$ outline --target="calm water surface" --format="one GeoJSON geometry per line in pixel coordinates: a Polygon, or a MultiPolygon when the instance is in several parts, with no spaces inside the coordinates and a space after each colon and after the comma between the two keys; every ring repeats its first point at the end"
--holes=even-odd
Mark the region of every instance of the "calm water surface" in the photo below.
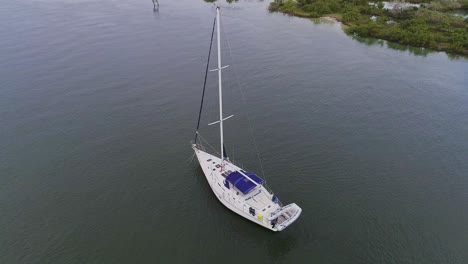
{"type": "MultiPolygon", "coordinates": [[[[252,171],[261,173],[252,147],[238,83],[243,88],[268,183],[285,203],[296,202],[304,209],[301,219],[282,233],[273,233],[239,217],[226,209],[215,199],[196,162],[188,162],[192,153],[189,144],[195,127],[211,27],[215,11],[212,4],[199,0],[160,1],[160,12],[153,12],[152,0],[5,0],[0,10],[0,263],[274,263],[468,263],[468,60],[450,58],[444,53],[411,51],[380,42],[360,42],[345,35],[338,24],[314,24],[309,20],[267,13],[268,2],[240,1],[223,9],[225,63],[233,65],[225,73],[226,114],[236,114],[226,125],[226,146],[232,157],[252,171]],[[226,38],[232,48],[231,56],[226,47],[226,38]]],[[[218,139],[216,127],[206,127],[207,123],[216,120],[216,74],[209,77],[207,103],[202,122],[202,133],[216,148],[218,139]]]]}

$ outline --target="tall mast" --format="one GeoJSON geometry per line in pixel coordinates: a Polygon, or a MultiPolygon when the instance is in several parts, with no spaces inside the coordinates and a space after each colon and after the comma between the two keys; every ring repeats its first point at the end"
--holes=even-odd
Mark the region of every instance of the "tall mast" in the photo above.
{"type": "Polygon", "coordinates": [[[221,71],[222,71],[221,61],[220,30],[220,9],[218,5],[216,9],[217,13],[216,15],[217,33],[217,47],[218,57],[217,55],[218,61],[218,71],[219,93],[219,99],[220,131],[220,143],[221,151],[220,151],[222,163],[221,165],[223,170],[225,165],[224,158],[224,148],[223,127],[223,113],[222,82],[222,75],[221,71]]]}

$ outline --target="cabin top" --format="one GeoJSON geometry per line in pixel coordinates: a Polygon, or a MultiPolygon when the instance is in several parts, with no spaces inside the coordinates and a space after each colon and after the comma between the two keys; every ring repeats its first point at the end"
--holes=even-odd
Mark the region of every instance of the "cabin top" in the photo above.
{"type": "Polygon", "coordinates": [[[257,185],[251,181],[252,180],[255,182],[260,185],[264,183],[264,180],[252,173],[243,171],[239,171],[235,171],[230,173],[226,178],[227,182],[228,181],[240,191],[245,195],[255,188],[257,185]],[[247,175],[251,180],[250,180],[246,178],[247,175]]]}

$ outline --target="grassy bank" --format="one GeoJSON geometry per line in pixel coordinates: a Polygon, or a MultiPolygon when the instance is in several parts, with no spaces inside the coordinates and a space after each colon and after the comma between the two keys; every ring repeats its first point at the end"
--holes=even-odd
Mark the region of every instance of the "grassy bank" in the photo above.
{"type": "Polygon", "coordinates": [[[295,16],[310,18],[315,18],[325,16],[333,17],[347,25],[345,29],[346,33],[362,37],[373,37],[413,46],[430,48],[435,50],[444,51],[457,54],[468,55],[468,18],[459,17],[448,13],[454,10],[468,10],[468,0],[453,1],[449,0],[414,0],[408,2],[421,4],[419,7],[411,7],[400,1],[396,3],[389,9],[384,9],[384,3],[380,2],[370,5],[369,1],[357,0],[275,0],[269,6],[270,11],[276,11],[295,16]]]}

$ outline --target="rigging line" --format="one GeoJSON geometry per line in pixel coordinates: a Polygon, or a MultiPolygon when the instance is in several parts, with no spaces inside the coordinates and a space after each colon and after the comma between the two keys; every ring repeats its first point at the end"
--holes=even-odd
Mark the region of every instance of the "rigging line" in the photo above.
{"type": "Polygon", "coordinates": [[[208,57],[205,74],[204,81],[203,90],[202,94],[200,107],[199,111],[199,115],[197,125],[195,137],[195,141],[194,139],[195,145],[197,142],[198,134],[201,118],[202,111],[203,107],[204,98],[206,87],[207,79],[209,68],[209,64],[211,55],[211,51],[212,47],[214,34],[216,21],[216,16],[214,19],[212,31],[210,44],[208,57]]]}
{"type": "Polygon", "coordinates": [[[248,109],[247,111],[247,106],[244,93],[242,89],[242,87],[240,83],[239,78],[235,64],[233,61],[232,52],[232,50],[228,40],[226,30],[225,32],[224,26],[225,25],[221,24],[223,35],[229,51],[229,55],[232,63],[233,65],[234,72],[237,83],[238,88],[239,88],[244,106],[244,108],[247,118],[249,126],[250,135],[253,142],[257,157],[259,161],[261,170],[262,176],[265,181],[265,186],[267,181],[264,171],[263,166],[258,148],[254,135],[252,122],[249,116],[248,109]]]}
{"type": "Polygon", "coordinates": [[[209,142],[200,135],[199,136],[202,141],[203,141],[213,150],[215,154],[219,154],[219,153],[214,147],[209,144],[209,142]]]}
{"type": "Polygon", "coordinates": [[[186,161],[187,163],[191,163],[192,162],[194,157],[195,157],[195,151],[186,161]]]}

